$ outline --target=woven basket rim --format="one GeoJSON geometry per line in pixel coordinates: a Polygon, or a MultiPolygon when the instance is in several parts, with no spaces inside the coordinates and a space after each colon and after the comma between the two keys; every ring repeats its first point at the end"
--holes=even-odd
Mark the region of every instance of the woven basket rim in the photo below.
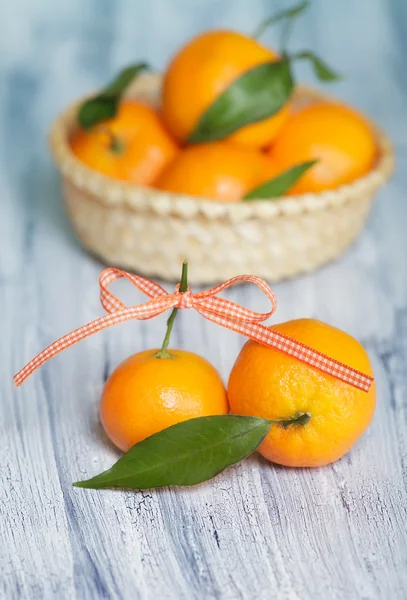
{"type": "MultiPolygon", "coordinates": [[[[286,214],[297,215],[340,205],[358,196],[369,189],[373,192],[388,179],[394,169],[394,153],[393,144],[383,130],[365,116],[375,134],[377,145],[377,160],[375,166],[365,175],[349,184],[343,185],[333,190],[267,199],[263,199],[232,203],[163,191],[115,179],[89,168],[74,155],[69,144],[69,134],[75,122],[78,108],[83,98],[69,106],[53,121],[49,136],[49,143],[53,159],[61,174],[69,181],[92,195],[94,200],[104,205],[125,208],[131,211],[148,210],[161,214],[172,214],[186,218],[199,214],[210,219],[227,218],[233,221],[242,219],[272,217],[286,214]]],[[[295,96],[299,98],[320,99],[338,101],[337,99],[310,86],[301,85],[296,87],[295,96]]],[[[138,80],[150,90],[159,86],[162,77],[158,74],[141,76],[138,80]]],[[[130,97],[137,99],[139,93],[135,92],[130,97]]]]}

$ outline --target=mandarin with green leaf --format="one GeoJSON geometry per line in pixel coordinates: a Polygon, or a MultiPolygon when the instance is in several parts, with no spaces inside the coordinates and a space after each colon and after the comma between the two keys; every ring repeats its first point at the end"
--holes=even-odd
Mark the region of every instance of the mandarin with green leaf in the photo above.
{"type": "MultiPolygon", "coordinates": [[[[229,30],[215,30],[206,32],[193,39],[180,49],[170,63],[164,76],[162,99],[162,114],[167,127],[178,140],[184,141],[192,134],[203,114],[226,89],[245,73],[257,66],[280,60],[279,55],[249,36],[229,30]]],[[[280,110],[270,117],[245,126],[229,136],[228,140],[255,147],[264,147],[272,141],[288,116],[288,108],[284,105],[280,110]]]]}
{"type": "Polygon", "coordinates": [[[115,179],[129,181],[141,185],[150,185],[163,169],[176,155],[178,151],[178,146],[167,131],[153,108],[144,103],[127,100],[123,100],[119,105],[116,116],[86,130],[79,128],[74,131],[70,140],[71,148],[76,157],[89,167],[115,179]]]}

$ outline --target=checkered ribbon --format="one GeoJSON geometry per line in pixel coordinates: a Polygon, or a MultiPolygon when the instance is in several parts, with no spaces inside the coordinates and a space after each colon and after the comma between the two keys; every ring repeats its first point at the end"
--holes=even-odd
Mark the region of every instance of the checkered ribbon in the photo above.
{"type": "Polygon", "coordinates": [[[210,321],[244,335],[262,344],[276,349],[312,367],[365,392],[369,390],[373,378],[339,362],[295,340],[261,324],[273,314],[277,305],[276,297],[270,287],[259,276],[243,275],[232,278],[222,284],[208,290],[193,294],[189,289],[181,293],[177,285],[175,293],[169,294],[159,285],[145,278],[114,268],[108,268],[102,272],[99,279],[101,303],[108,314],[77,329],[54,342],[34,358],[14,376],[15,385],[19,386],[38,368],[51,358],[81,340],[97,332],[122,322],[134,319],[143,320],[152,318],[172,308],[193,308],[210,321]],[[266,313],[255,312],[223,298],[217,297],[220,292],[240,282],[253,283],[271,300],[271,310],[266,313]],[[150,298],[145,304],[127,307],[107,288],[111,283],[119,278],[125,278],[150,298]]]}

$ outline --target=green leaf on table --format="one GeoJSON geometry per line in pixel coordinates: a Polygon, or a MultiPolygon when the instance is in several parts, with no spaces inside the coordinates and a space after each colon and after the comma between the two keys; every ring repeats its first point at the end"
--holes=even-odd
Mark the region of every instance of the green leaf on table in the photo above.
{"type": "Polygon", "coordinates": [[[289,60],[285,58],[280,60],[261,64],[245,72],[230,85],[224,92],[219,95],[211,106],[204,112],[199,121],[196,128],[186,141],[189,143],[199,143],[223,139],[237,130],[249,124],[263,120],[271,116],[280,110],[291,96],[293,89],[293,82],[289,60]]]}
{"type": "Polygon", "coordinates": [[[291,59],[302,59],[309,60],[313,68],[315,74],[320,81],[335,81],[340,79],[343,77],[332,69],[323,61],[311,51],[302,51],[291,56],[291,59]]]}
{"type": "Polygon", "coordinates": [[[144,63],[139,63],[123,69],[116,78],[98,94],[84,101],[80,107],[78,113],[78,121],[81,127],[87,130],[95,125],[111,118],[116,115],[121,97],[127,87],[142,71],[149,67],[144,63]]]}
{"type": "Polygon", "coordinates": [[[243,199],[246,200],[272,199],[283,195],[301,178],[303,174],[315,164],[318,160],[312,160],[294,166],[272,179],[266,182],[249,192],[243,199]]]}
{"type": "Polygon", "coordinates": [[[304,0],[298,4],[288,9],[282,10],[261,22],[257,29],[253,35],[254,38],[259,38],[269,26],[273,25],[281,21],[292,20],[309,8],[310,4],[310,0],[304,0]]]}
{"type": "Polygon", "coordinates": [[[108,488],[146,489],[170,485],[190,486],[205,481],[215,476],[229,466],[238,462],[254,452],[270,430],[271,422],[262,418],[230,415],[220,415],[218,416],[200,417],[179,423],[151,436],[135,445],[108,470],[86,481],[76,482],[73,486],[93,489],[108,488]]]}

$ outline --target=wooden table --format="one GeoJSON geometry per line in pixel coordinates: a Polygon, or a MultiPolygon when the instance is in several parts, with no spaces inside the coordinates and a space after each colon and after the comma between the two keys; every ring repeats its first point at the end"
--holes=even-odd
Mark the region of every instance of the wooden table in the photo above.
{"type": "MultiPolygon", "coordinates": [[[[403,2],[372,0],[330,2],[319,0],[297,28],[296,46],[311,47],[347,74],[347,79],[333,87],[334,92],[373,116],[392,135],[398,150],[398,172],[380,195],[363,235],[343,258],[314,274],[274,286],[280,302],[276,321],[310,315],[345,329],[364,343],[371,357],[377,379],[378,407],[372,426],[346,457],[329,467],[313,470],[282,470],[254,456],[210,482],[191,489],[166,489],[148,492],[99,492],[72,488],[71,483],[109,467],[119,456],[104,436],[97,418],[98,399],[106,376],[126,355],[161,343],[165,318],[119,326],[89,339],[60,356],[33,376],[19,391],[12,388],[11,375],[39,350],[62,334],[102,314],[98,298],[97,278],[102,266],[77,246],[65,219],[56,174],[48,159],[45,138],[51,120],[68,101],[104,81],[121,66],[144,55],[160,66],[180,41],[203,27],[232,25],[250,30],[269,10],[267,2],[201,2],[193,8],[182,0],[156,2],[143,8],[135,3],[96,2],[36,3],[24,0],[11,5],[2,21],[0,109],[1,118],[0,229],[0,433],[0,513],[0,597],[31,599],[238,599],[337,600],[361,598],[394,600],[407,598],[406,482],[407,478],[407,277],[406,258],[407,82],[405,66],[407,9],[403,2]]],[[[172,344],[199,352],[211,360],[226,379],[243,340],[233,333],[219,329],[188,311],[178,316],[172,344]]],[[[262,309],[262,300],[247,287],[229,292],[228,298],[262,309]]],[[[142,296],[123,286],[122,292],[129,302],[140,302],[142,296]]],[[[299,74],[309,77],[306,67],[299,74]]]]}

